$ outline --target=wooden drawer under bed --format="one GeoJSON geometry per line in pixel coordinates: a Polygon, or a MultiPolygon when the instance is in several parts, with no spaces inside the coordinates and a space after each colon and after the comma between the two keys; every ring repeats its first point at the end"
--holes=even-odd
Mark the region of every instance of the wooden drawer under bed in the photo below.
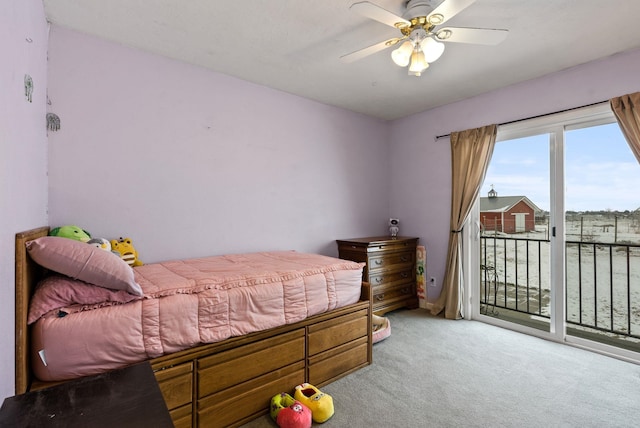
{"type": "MultiPolygon", "coordinates": [[[[295,386],[305,381],[320,387],[371,363],[371,304],[369,299],[331,312],[312,317],[299,323],[199,347],[170,356],[160,357],[153,365],[157,379],[175,425],[179,428],[238,426],[268,412],[271,397],[281,392],[292,393],[295,386]]],[[[365,295],[370,297],[370,289],[367,283],[365,295]]]]}

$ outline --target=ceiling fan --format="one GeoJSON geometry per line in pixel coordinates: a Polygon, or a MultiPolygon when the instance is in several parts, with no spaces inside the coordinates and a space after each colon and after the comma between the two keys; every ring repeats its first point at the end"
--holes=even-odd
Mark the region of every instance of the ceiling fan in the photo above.
{"type": "Polygon", "coordinates": [[[368,1],[354,3],[349,9],[366,17],[396,28],[401,31],[401,36],[389,39],[345,55],[340,58],[343,62],[352,62],[392,46],[400,44],[399,48],[393,50],[391,55],[394,62],[399,66],[404,67],[409,66],[408,75],[419,76],[433,62],[437,60],[444,52],[445,46],[442,42],[466,43],[488,45],[495,45],[501,43],[506,37],[509,31],[500,29],[446,27],[439,27],[444,23],[475,2],[477,0],[407,0],[405,4],[406,10],[401,17],[368,1]]]}

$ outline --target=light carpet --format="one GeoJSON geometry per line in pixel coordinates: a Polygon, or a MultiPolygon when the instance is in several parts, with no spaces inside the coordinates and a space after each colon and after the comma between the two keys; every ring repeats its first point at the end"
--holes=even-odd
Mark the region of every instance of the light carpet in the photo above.
{"type": "MultiPolygon", "coordinates": [[[[432,316],[424,309],[394,311],[386,315],[391,323],[391,336],[373,346],[373,364],[320,389],[334,397],[335,415],[325,423],[313,426],[357,428],[420,427],[640,427],[640,366],[588,351],[526,335],[475,321],[454,321],[432,316]]],[[[245,428],[278,427],[267,415],[244,425],[245,428]]]]}

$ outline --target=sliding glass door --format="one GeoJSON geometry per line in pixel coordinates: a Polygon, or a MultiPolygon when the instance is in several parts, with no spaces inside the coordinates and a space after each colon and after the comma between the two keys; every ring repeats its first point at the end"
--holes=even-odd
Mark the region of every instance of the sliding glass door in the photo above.
{"type": "Polygon", "coordinates": [[[640,351],[640,192],[640,167],[616,123],[583,128],[568,128],[565,132],[565,161],[566,209],[565,214],[566,234],[566,309],[567,335],[573,338],[587,339],[629,350],[640,351]]]}
{"type": "Polygon", "coordinates": [[[496,143],[485,181],[482,186],[479,201],[479,220],[481,228],[480,247],[480,272],[481,278],[480,314],[549,332],[551,312],[550,249],[550,200],[551,134],[540,134],[531,136],[500,141],[496,143]]]}
{"type": "Polygon", "coordinates": [[[500,127],[494,152],[477,205],[469,221],[481,227],[477,236],[468,235],[466,248],[469,252],[467,291],[471,297],[470,312],[474,318],[559,341],[567,341],[636,360],[640,346],[640,211],[640,166],[628,147],[607,104],[516,123],[500,127]]]}

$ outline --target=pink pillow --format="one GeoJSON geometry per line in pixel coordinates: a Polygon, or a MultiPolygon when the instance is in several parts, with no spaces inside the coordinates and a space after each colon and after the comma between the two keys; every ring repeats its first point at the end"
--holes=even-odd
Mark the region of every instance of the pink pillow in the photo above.
{"type": "Polygon", "coordinates": [[[141,287],[135,282],[133,270],[128,264],[114,254],[83,242],[61,237],[46,236],[26,242],[26,247],[31,258],[40,265],[48,269],[91,284],[115,290],[123,290],[138,296],[144,296],[141,287]]]}
{"type": "Polygon", "coordinates": [[[61,275],[51,275],[40,282],[30,302],[28,320],[28,324],[35,322],[43,315],[53,310],[65,308],[65,312],[75,312],[83,310],[126,303],[143,298],[131,294],[123,290],[116,291],[93,285],[61,275]]]}

